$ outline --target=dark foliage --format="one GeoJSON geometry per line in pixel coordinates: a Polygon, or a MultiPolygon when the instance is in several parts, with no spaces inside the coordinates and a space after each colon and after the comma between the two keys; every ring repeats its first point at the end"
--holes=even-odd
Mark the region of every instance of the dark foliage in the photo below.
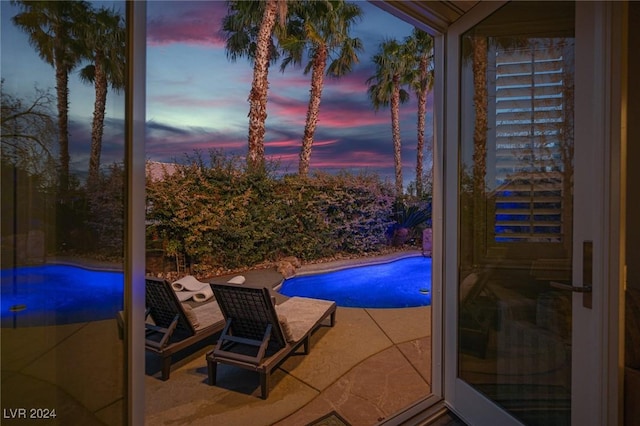
{"type": "Polygon", "coordinates": [[[238,159],[226,157],[217,152],[211,152],[207,166],[200,155],[188,158],[188,164],[178,167],[177,171],[147,184],[148,222],[147,230],[149,238],[163,241],[166,255],[185,255],[194,263],[203,263],[210,267],[234,268],[254,265],[288,256],[295,256],[303,260],[313,260],[341,253],[366,253],[378,250],[385,244],[385,231],[390,225],[389,213],[393,202],[392,190],[375,176],[343,174],[336,176],[316,173],[311,179],[294,176],[274,177],[273,172],[259,173],[247,173],[238,159]]]}

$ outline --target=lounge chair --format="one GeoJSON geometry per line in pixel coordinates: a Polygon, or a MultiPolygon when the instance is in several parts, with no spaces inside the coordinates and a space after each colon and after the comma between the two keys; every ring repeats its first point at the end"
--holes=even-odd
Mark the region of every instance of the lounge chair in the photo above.
{"type": "Polygon", "coordinates": [[[310,336],[330,316],[329,327],[335,324],[336,302],[308,298],[292,297],[276,306],[268,289],[224,284],[211,284],[214,294],[226,321],[224,329],[215,348],[206,355],[210,385],[216,385],[217,364],[222,363],[258,372],[260,376],[261,395],[262,399],[267,399],[269,392],[269,379],[272,372],[289,356],[297,352],[298,347],[303,346],[303,354],[308,354],[310,336]]]}
{"type": "Polygon", "coordinates": [[[181,303],[168,281],[150,277],[146,277],[146,298],[147,316],[151,317],[154,323],[146,322],[146,331],[145,348],[161,356],[162,360],[162,380],[169,380],[172,355],[181,350],[210,338],[215,343],[214,335],[224,329],[224,319],[217,303],[213,301],[194,308],[187,304],[181,303]]]}
{"type": "Polygon", "coordinates": [[[485,359],[489,338],[489,331],[496,322],[496,310],[497,298],[488,285],[491,273],[488,271],[470,273],[460,284],[459,293],[460,302],[459,307],[459,343],[461,352],[485,359]]]}

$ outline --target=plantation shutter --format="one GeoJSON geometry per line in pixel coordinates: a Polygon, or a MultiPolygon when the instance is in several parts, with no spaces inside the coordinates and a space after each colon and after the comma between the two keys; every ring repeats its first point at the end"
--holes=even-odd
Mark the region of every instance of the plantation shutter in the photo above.
{"type": "Polygon", "coordinates": [[[487,186],[493,189],[493,218],[494,242],[562,242],[565,235],[562,214],[563,203],[571,196],[564,188],[571,178],[572,166],[565,163],[573,144],[572,126],[573,112],[573,78],[572,61],[567,58],[567,39],[530,39],[516,47],[500,47],[499,40],[490,49],[489,61],[495,61],[489,72],[489,93],[495,95],[490,101],[489,113],[495,115],[495,128],[489,131],[495,134],[489,140],[495,140],[495,146],[489,147],[487,160],[490,165],[487,186]]]}

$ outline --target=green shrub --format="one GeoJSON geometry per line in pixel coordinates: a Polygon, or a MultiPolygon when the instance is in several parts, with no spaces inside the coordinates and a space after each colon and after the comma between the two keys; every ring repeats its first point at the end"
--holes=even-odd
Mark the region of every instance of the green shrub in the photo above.
{"type": "Polygon", "coordinates": [[[192,263],[206,263],[211,267],[233,268],[246,267],[288,256],[295,256],[304,260],[312,260],[342,253],[360,254],[379,250],[385,243],[385,232],[392,222],[389,216],[393,203],[393,190],[375,175],[356,175],[345,173],[335,176],[319,173],[310,178],[301,178],[294,174],[276,178],[276,167],[259,174],[246,172],[240,160],[212,151],[207,165],[200,155],[187,158],[187,164],[178,167],[176,172],[147,183],[147,234],[164,240],[167,255],[185,254],[192,263]]]}

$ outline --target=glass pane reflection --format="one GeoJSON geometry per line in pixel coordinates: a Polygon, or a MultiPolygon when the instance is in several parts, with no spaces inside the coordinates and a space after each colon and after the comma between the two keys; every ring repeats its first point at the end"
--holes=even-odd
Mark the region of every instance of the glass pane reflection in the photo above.
{"type": "Polygon", "coordinates": [[[550,282],[570,280],[572,245],[573,80],[574,68],[573,3],[511,2],[463,35],[461,120],[460,194],[459,341],[458,373],[461,378],[527,425],[571,424],[571,294],[551,287],[550,282]]]}
{"type": "Polygon", "coordinates": [[[3,424],[24,424],[31,419],[44,419],[49,424],[124,424],[126,404],[124,398],[124,352],[116,318],[122,309],[125,206],[124,189],[124,106],[125,2],[61,2],[1,2],[2,118],[1,166],[2,178],[2,255],[1,259],[2,329],[1,351],[3,424]]]}

